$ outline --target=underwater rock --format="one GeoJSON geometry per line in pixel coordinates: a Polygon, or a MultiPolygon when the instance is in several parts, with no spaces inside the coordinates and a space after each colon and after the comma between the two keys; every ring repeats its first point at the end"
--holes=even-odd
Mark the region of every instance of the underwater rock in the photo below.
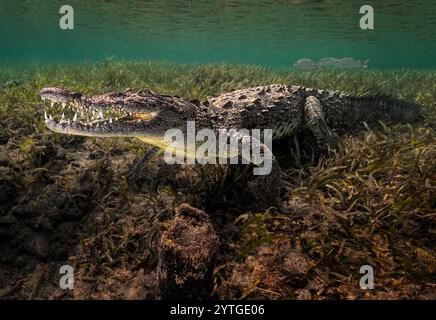
{"type": "Polygon", "coordinates": [[[158,294],[161,299],[201,299],[207,298],[211,291],[212,287],[212,274],[219,243],[218,237],[209,221],[208,217],[203,211],[194,208],[186,204],[182,204],[175,209],[176,214],[175,218],[171,221],[168,228],[162,235],[159,250],[159,257],[157,274],[158,282],[158,294]]]}

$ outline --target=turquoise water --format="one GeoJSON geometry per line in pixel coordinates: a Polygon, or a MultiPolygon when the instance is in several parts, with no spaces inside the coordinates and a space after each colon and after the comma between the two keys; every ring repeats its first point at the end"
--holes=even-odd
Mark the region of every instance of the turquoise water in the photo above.
{"type": "Polygon", "coordinates": [[[0,0],[0,60],[4,62],[18,61],[35,62],[69,62],[101,60],[108,56],[123,59],[153,59],[184,63],[224,62],[254,64],[272,67],[290,67],[297,59],[308,58],[316,60],[329,56],[342,57],[349,56],[360,59],[370,59],[370,68],[436,68],[436,1],[428,0],[401,1],[397,0],[370,1],[342,0],[286,0],[182,1],[178,0],[126,1],[70,1],[24,0],[16,1],[0,0]],[[365,4],[373,5],[375,12],[375,29],[366,31],[359,29],[359,7],[365,4]],[[75,29],[64,31],[59,28],[59,8],[64,4],[73,5],[75,16],[75,29]]]}

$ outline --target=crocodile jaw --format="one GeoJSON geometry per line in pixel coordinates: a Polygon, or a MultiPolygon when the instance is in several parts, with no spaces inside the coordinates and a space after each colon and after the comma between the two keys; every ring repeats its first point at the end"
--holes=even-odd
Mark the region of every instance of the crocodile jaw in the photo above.
{"type": "Polygon", "coordinates": [[[149,136],[161,135],[160,131],[153,121],[159,113],[159,109],[152,110],[145,105],[138,107],[138,105],[128,103],[124,104],[121,99],[109,99],[103,100],[104,95],[100,101],[93,97],[85,97],[78,93],[71,92],[62,88],[43,88],[40,93],[41,99],[47,102],[44,112],[45,122],[48,128],[59,133],[74,135],[98,137],[124,137],[149,136]]]}

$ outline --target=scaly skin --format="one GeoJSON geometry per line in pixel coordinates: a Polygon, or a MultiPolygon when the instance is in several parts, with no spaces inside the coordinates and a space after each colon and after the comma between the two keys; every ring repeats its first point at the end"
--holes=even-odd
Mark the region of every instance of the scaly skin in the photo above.
{"type": "MultiPolygon", "coordinates": [[[[304,128],[311,130],[315,137],[317,146],[322,153],[334,148],[335,143],[330,130],[341,132],[352,130],[364,122],[371,124],[378,121],[411,123],[421,120],[420,108],[417,104],[389,97],[375,96],[353,96],[349,94],[289,85],[276,84],[233,91],[208,100],[202,103],[187,100],[174,96],[158,94],[146,89],[138,91],[128,90],[124,92],[87,96],[56,87],[42,89],[40,95],[42,99],[51,101],[51,106],[47,108],[45,121],[49,129],[66,134],[100,137],[135,137],[160,148],[165,148],[166,144],[163,139],[166,130],[176,128],[186,131],[186,121],[195,121],[197,130],[208,128],[218,133],[218,129],[273,129],[273,140],[292,135],[304,128]]],[[[247,187],[259,204],[274,203],[280,192],[280,168],[273,157],[272,172],[268,175],[254,177],[247,187]]],[[[247,137],[239,136],[241,140],[247,137]]]]}

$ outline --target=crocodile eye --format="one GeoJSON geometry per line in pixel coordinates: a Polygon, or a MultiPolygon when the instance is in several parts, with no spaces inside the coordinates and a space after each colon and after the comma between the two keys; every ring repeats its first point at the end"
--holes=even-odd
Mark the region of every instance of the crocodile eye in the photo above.
{"type": "Polygon", "coordinates": [[[148,121],[154,118],[157,114],[157,112],[153,112],[149,113],[139,113],[133,114],[133,118],[138,119],[136,120],[148,121]]]}

